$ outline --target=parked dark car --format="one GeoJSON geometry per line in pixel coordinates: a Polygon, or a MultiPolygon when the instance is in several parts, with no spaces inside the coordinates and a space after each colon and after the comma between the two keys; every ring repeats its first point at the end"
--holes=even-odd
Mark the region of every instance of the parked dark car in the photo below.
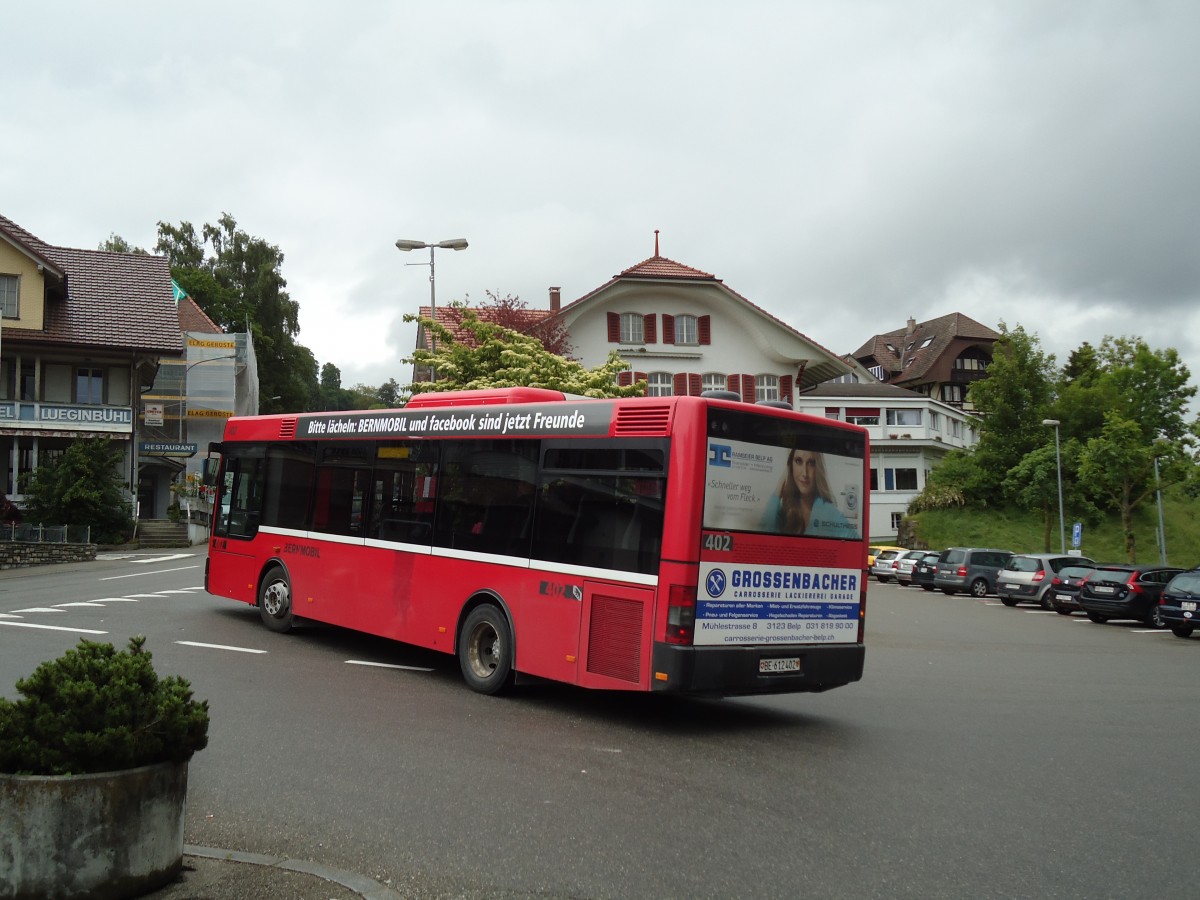
{"type": "Polygon", "coordinates": [[[1169,582],[1161,595],[1157,609],[1159,619],[1178,637],[1185,638],[1190,637],[1200,620],[1200,568],[1176,574],[1169,582]]]}
{"type": "Polygon", "coordinates": [[[1083,611],[1078,602],[1078,595],[1081,585],[1094,571],[1096,563],[1082,565],[1070,565],[1062,568],[1052,577],[1049,595],[1053,609],[1061,615],[1070,615],[1076,611],[1083,611]]]}
{"type": "Polygon", "coordinates": [[[913,569],[912,580],[912,585],[921,587],[927,591],[935,590],[934,581],[934,576],[937,570],[937,563],[940,556],[940,551],[933,551],[928,553],[917,562],[913,569]]]}
{"type": "Polygon", "coordinates": [[[1050,595],[1053,577],[1062,567],[1075,564],[1094,564],[1093,560],[1083,557],[1060,554],[1020,554],[1012,557],[997,576],[997,595],[1004,604],[1011,607],[1021,602],[1037,603],[1044,609],[1051,609],[1050,595]]]}
{"type": "Polygon", "coordinates": [[[1165,623],[1159,616],[1159,600],[1168,582],[1183,569],[1179,568],[1131,564],[1125,565],[1105,564],[1097,567],[1082,585],[1078,594],[1078,603],[1092,622],[1101,623],[1114,619],[1136,619],[1152,627],[1165,627],[1165,623]]]}
{"type": "Polygon", "coordinates": [[[957,547],[941,551],[934,579],[935,587],[949,595],[965,591],[978,599],[995,592],[997,574],[1014,554],[1010,551],[992,548],[971,548],[957,547]]]}

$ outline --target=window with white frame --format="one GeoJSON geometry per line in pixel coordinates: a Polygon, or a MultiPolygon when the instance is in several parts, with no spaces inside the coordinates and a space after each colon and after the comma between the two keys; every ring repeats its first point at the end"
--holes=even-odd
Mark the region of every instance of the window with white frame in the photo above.
{"type": "Polygon", "coordinates": [[[719,390],[726,390],[728,382],[726,376],[720,373],[704,373],[702,376],[702,391],[719,390]]]}
{"type": "Polygon", "coordinates": [[[946,402],[959,405],[963,404],[964,398],[964,390],[962,385],[950,384],[943,384],[941,387],[941,399],[946,402]]]}
{"type": "Polygon", "coordinates": [[[917,468],[883,468],[884,480],[883,491],[917,491],[917,468]]]}
{"type": "Polygon", "coordinates": [[[949,433],[952,437],[961,438],[963,431],[963,424],[960,420],[949,418],[947,420],[949,433]]]}
{"type": "Polygon", "coordinates": [[[886,412],[886,424],[890,426],[902,426],[907,427],[920,426],[922,421],[922,410],[918,409],[888,409],[886,412]]]}
{"type": "Polygon", "coordinates": [[[621,343],[646,343],[644,334],[645,322],[643,315],[636,313],[622,313],[620,317],[620,334],[619,338],[621,343]]]}
{"type": "Polygon", "coordinates": [[[674,344],[698,344],[697,318],[693,315],[676,315],[674,319],[674,344]]]}
{"type": "Polygon", "coordinates": [[[0,314],[6,318],[16,318],[19,314],[18,294],[19,282],[18,275],[0,274],[0,314]]]}
{"type": "Polygon", "coordinates": [[[935,431],[941,431],[941,417],[939,413],[931,411],[929,417],[929,424],[931,429],[935,431]]]}
{"type": "Polygon", "coordinates": [[[899,512],[892,512],[890,515],[890,525],[892,530],[898,532],[902,522],[903,517],[903,513],[899,512]]]}
{"type": "Polygon", "coordinates": [[[670,396],[673,394],[672,375],[668,372],[660,372],[650,372],[647,377],[647,396],[655,397],[664,396],[670,396]]]}
{"type": "Polygon", "coordinates": [[[780,399],[779,388],[779,380],[778,376],[771,374],[762,374],[755,377],[755,397],[756,401],[772,401],[780,399]]]}

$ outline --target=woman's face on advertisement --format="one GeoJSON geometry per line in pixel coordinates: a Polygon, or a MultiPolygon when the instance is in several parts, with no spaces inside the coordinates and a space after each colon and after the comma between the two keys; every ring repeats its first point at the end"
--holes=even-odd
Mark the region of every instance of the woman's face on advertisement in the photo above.
{"type": "Polygon", "coordinates": [[[817,454],[811,451],[795,450],[792,461],[792,475],[797,487],[802,494],[807,496],[814,493],[816,478],[817,454]]]}

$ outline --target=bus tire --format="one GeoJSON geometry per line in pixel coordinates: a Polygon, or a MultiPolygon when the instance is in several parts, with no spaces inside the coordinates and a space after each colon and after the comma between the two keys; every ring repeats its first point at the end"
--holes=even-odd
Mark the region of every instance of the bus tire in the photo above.
{"type": "Polygon", "coordinates": [[[280,633],[288,632],[293,626],[292,594],[289,579],[284,569],[279,566],[272,566],[267,572],[261,582],[258,605],[261,619],[268,629],[280,633]]]}
{"type": "Polygon", "coordinates": [[[498,607],[484,603],[472,610],[463,622],[458,641],[458,658],[464,678],[469,687],[476,692],[493,695],[501,693],[511,686],[514,680],[512,632],[506,617],[498,607]]]}

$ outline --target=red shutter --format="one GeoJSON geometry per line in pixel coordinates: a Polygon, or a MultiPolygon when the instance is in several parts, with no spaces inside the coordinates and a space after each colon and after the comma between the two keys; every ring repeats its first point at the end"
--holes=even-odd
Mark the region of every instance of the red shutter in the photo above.
{"type": "Polygon", "coordinates": [[[740,393],[740,377],[737,375],[729,375],[725,377],[727,382],[726,389],[736,393],[740,393]]]}
{"type": "Polygon", "coordinates": [[[663,335],[662,339],[664,344],[675,344],[675,335],[674,316],[663,313],[663,335]]]}
{"type": "Polygon", "coordinates": [[[644,382],[648,381],[647,373],[643,372],[634,372],[633,377],[633,382],[644,382]]]}
{"type": "Polygon", "coordinates": [[[878,417],[880,414],[880,408],[846,408],[846,415],[849,417],[878,417]]]}
{"type": "Polygon", "coordinates": [[[793,405],[792,390],[792,375],[780,376],[780,398],[785,401],[790,405],[793,405]]]}
{"type": "Polygon", "coordinates": [[[755,378],[751,375],[741,375],[741,393],[743,401],[751,404],[755,402],[755,378]]]}
{"type": "Polygon", "coordinates": [[[617,379],[618,386],[627,386],[633,384],[633,373],[629,370],[618,372],[617,379]]]}
{"type": "Polygon", "coordinates": [[[677,396],[686,396],[688,393],[688,375],[685,373],[679,373],[672,376],[673,388],[673,394],[677,396]]]}
{"type": "Polygon", "coordinates": [[[699,316],[697,320],[698,341],[700,345],[711,345],[711,324],[709,315],[699,316]]]}
{"type": "Polygon", "coordinates": [[[644,339],[647,344],[657,343],[657,332],[656,327],[657,317],[653,314],[649,314],[644,317],[644,339]]]}
{"type": "Polygon", "coordinates": [[[689,388],[688,393],[693,396],[699,396],[702,392],[702,379],[700,374],[688,374],[688,384],[689,388]]]}
{"type": "Polygon", "coordinates": [[[607,312],[607,320],[608,342],[619,342],[620,338],[620,314],[613,312],[607,312]]]}

